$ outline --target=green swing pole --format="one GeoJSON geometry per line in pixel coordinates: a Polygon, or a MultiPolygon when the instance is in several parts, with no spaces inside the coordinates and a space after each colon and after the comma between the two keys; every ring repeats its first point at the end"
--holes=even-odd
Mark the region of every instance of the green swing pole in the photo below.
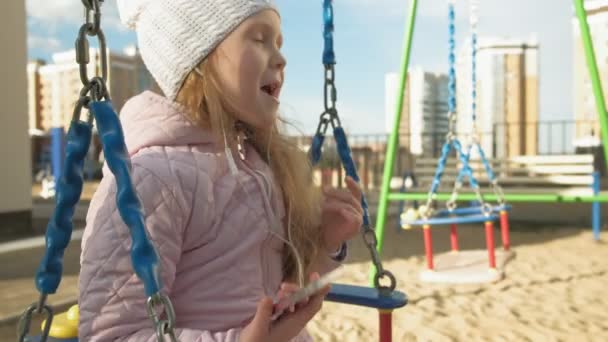
{"type": "MultiPolygon", "coordinates": [[[[400,82],[395,111],[395,115],[393,127],[387,146],[386,158],[383,174],[383,179],[378,208],[376,223],[377,250],[380,255],[383,245],[383,240],[386,217],[388,205],[388,198],[389,194],[396,149],[398,145],[399,129],[404,98],[404,93],[408,75],[409,62],[417,8],[417,0],[411,0],[409,10],[407,23],[404,32],[403,49],[400,70],[400,82]]],[[[377,272],[374,266],[370,275],[370,284],[374,285],[374,277],[377,272]]]]}
{"type": "Polygon", "coordinates": [[[587,19],[587,15],[584,6],[584,0],[574,0],[574,4],[580,27],[580,32],[582,39],[586,60],[593,89],[597,111],[599,116],[601,130],[602,144],[604,147],[604,153],[605,161],[608,167],[608,148],[606,145],[608,142],[608,120],[603,90],[602,89],[602,84],[599,75],[593,44],[587,19]]]}

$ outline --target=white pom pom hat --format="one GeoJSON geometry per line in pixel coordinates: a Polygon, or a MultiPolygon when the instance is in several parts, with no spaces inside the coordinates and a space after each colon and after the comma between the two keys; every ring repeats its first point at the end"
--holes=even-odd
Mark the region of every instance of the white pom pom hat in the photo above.
{"type": "Polygon", "coordinates": [[[121,21],[129,28],[135,30],[137,34],[139,47],[142,58],[148,69],[167,97],[172,100],[176,97],[179,90],[187,75],[231,32],[248,17],[266,9],[277,10],[273,0],[117,0],[121,21]]]}

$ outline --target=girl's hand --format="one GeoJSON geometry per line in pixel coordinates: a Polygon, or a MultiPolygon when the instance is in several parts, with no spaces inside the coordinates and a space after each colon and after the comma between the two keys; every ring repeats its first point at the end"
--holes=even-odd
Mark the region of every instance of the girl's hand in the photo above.
{"type": "MultiPolygon", "coordinates": [[[[315,315],[321,309],[323,301],[330,290],[330,286],[328,285],[315,294],[300,302],[295,305],[295,310],[290,312],[286,312],[275,321],[272,325],[268,341],[276,342],[283,341],[288,341],[297,336],[306,326],[306,325],[315,315]]],[[[310,275],[310,280],[311,282],[319,279],[319,274],[315,272],[310,275]]],[[[296,285],[294,293],[299,289],[296,285]]]]}
{"type": "MultiPolygon", "coordinates": [[[[300,289],[298,285],[293,283],[283,282],[280,287],[278,294],[277,292],[274,308],[274,313],[279,313],[289,309],[289,312],[295,312],[295,305],[291,305],[288,307],[284,303],[280,301],[289,297],[294,294],[300,289]]],[[[304,300],[307,301],[308,299],[304,300]]]]}
{"type": "MultiPolygon", "coordinates": [[[[287,312],[274,322],[270,321],[273,314],[273,303],[271,299],[266,297],[260,301],[255,315],[252,321],[243,329],[239,340],[242,342],[283,342],[288,341],[295,337],[304,329],[306,325],[322,307],[322,303],[330,288],[331,287],[327,286],[314,295],[296,305],[293,312],[287,312]]],[[[283,283],[279,291],[278,296],[287,296],[295,292],[299,289],[295,284],[283,283]]],[[[311,281],[317,280],[319,277],[318,273],[314,273],[310,277],[311,281]]]]}
{"type": "Polygon", "coordinates": [[[361,204],[362,192],[358,184],[349,175],[346,179],[347,189],[324,188],[325,199],[322,208],[321,225],[324,241],[328,252],[334,252],[339,249],[342,243],[355,237],[361,228],[363,211],[361,204]]]}

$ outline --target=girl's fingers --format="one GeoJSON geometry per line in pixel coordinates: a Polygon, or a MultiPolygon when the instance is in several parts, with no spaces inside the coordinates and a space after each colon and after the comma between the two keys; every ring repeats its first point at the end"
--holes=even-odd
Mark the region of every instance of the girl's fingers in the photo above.
{"type": "Polygon", "coordinates": [[[301,310],[308,320],[312,318],[322,307],[323,302],[326,296],[330,290],[330,285],[326,285],[325,287],[314,295],[310,297],[310,299],[306,305],[301,310]]]}
{"type": "Polygon", "coordinates": [[[323,211],[325,212],[329,212],[334,214],[343,216],[343,212],[346,211],[352,211],[356,213],[356,210],[349,206],[342,203],[336,202],[332,202],[328,203],[323,204],[323,211]]]}
{"type": "Polygon", "coordinates": [[[360,201],[354,197],[349,192],[342,190],[333,189],[328,192],[326,198],[325,203],[330,203],[334,202],[343,203],[354,208],[362,214],[363,212],[360,201]]]}
{"type": "Polygon", "coordinates": [[[293,283],[291,283],[283,282],[282,284],[281,282],[280,290],[290,291],[293,292],[297,291],[299,287],[297,284],[293,283]]]}
{"type": "Polygon", "coordinates": [[[362,215],[359,213],[351,209],[342,209],[341,211],[340,209],[340,214],[346,219],[355,223],[359,226],[362,224],[362,215]]]}
{"type": "Polygon", "coordinates": [[[285,283],[285,282],[281,284],[279,289],[276,295],[276,301],[280,301],[290,296],[296,292],[299,288],[296,284],[290,283],[285,283]]]}
{"type": "Polygon", "coordinates": [[[342,202],[333,201],[329,201],[329,202],[324,203],[322,209],[326,211],[334,212],[339,214],[343,214],[342,213],[343,210],[347,210],[348,212],[352,212],[354,215],[361,216],[363,215],[363,211],[361,207],[353,207],[352,205],[346,204],[342,202]]]}
{"type": "Polygon", "coordinates": [[[354,200],[353,195],[349,190],[332,188],[326,188],[325,187],[324,192],[325,195],[343,201],[347,202],[345,201],[354,200]]]}
{"type": "Polygon", "coordinates": [[[346,184],[352,195],[354,197],[358,199],[361,199],[362,195],[362,191],[359,184],[351,177],[349,175],[346,179],[346,184]]]}

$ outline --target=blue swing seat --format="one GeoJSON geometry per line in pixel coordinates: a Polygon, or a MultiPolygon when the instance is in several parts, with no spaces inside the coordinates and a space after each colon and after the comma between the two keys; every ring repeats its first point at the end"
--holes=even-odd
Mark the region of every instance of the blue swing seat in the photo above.
{"type": "MultiPolygon", "coordinates": [[[[78,342],[78,338],[59,338],[49,337],[45,340],[48,342],[78,342]]],[[[41,342],[42,340],[41,336],[28,336],[25,341],[26,342],[41,342]]]]}
{"type": "Polygon", "coordinates": [[[342,284],[332,284],[331,289],[325,300],[332,302],[355,305],[360,306],[385,310],[390,310],[403,307],[408,303],[408,299],[405,293],[397,291],[392,291],[389,295],[382,294],[377,288],[342,284]]]}
{"type": "Polygon", "coordinates": [[[495,214],[486,215],[482,214],[478,214],[474,215],[454,216],[444,216],[432,217],[428,219],[420,219],[406,223],[412,226],[423,226],[428,224],[432,226],[437,225],[462,224],[479,223],[490,221],[494,222],[499,220],[499,216],[495,214]]]}
{"type": "MultiPolygon", "coordinates": [[[[468,215],[481,214],[483,209],[479,206],[470,206],[468,207],[457,208],[452,211],[447,209],[443,209],[437,212],[436,212],[435,216],[440,217],[446,217],[452,215],[468,215]]],[[[502,211],[507,211],[507,212],[511,210],[512,206],[505,204],[506,205],[492,206],[492,213],[499,213],[502,211]]]]}
{"type": "MultiPolygon", "coordinates": [[[[403,292],[397,291],[392,291],[389,295],[382,294],[377,288],[343,284],[331,284],[331,290],[325,299],[327,301],[373,308],[381,310],[392,310],[406,306],[408,302],[408,298],[403,292]]],[[[48,337],[47,342],[78,342],[78,338],[60,338],[48,337]]],[[[36,336],[28,336],[25,341],[28,342],[41,342],[41,335],[36,336]]]]}

